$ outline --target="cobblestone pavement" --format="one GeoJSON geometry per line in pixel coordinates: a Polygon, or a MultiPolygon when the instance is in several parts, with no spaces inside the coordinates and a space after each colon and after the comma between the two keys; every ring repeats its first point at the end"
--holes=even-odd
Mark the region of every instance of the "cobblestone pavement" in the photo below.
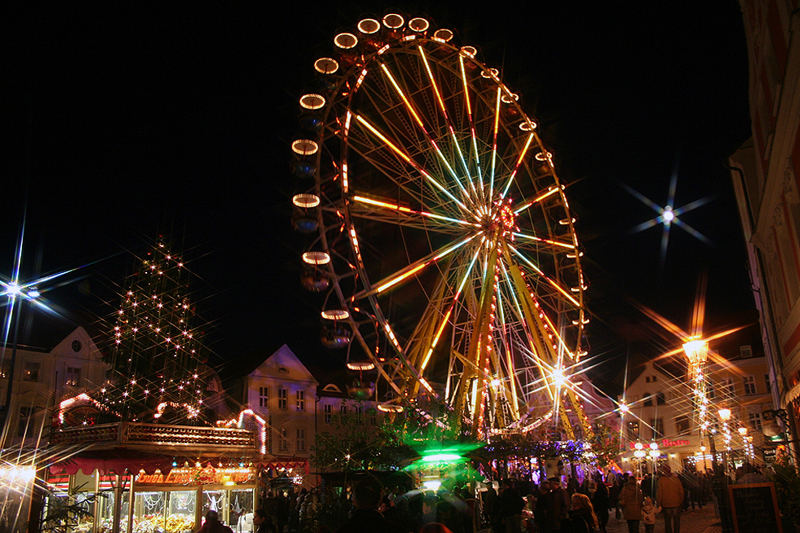
{"type": "MultiPolygon", "coordinates": [[[[721,528],[714,526],[719,524],[719,519],[715,515],[713,502],[700,509],[684,511],[681,515],[680,528],[680,533],[721,533],[721,528]]],[[[612,510],[607,527],[607,533],[628,533],[627,522],[623,519],[617,520],[612,510]]],[[[664,522],[663,515],[659,514],[657,517],[654,533],[664,533],[664,522]]],[[[640,522],[639,529],[640,533],[644,533],[644,525],[640,522]]]]}

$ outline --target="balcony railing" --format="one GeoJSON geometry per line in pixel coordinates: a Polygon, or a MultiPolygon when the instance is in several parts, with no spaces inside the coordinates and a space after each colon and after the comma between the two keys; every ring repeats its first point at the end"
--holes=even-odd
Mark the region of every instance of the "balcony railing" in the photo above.
{"type": "Polygon", "coordinates": [[[96,448],[116,446],[138,448],[170,447],[187,449],[194,448],[224,451],[240,451],[251,452],[257,449],[257,438],[250,430],[235,428],[227,428],[167,425],[136,422],[123,422],[102,425],[54,430],[50,436],[51,444],[71,444],[94,443],[96,448]]]}

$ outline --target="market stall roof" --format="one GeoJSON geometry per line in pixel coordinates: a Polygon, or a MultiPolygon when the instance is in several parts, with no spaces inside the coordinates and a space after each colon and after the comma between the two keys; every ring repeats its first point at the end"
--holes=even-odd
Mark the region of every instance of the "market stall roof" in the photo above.
{"type": "Polygon", "coordinates": [[[121,448],[103,450],[95,450],[76,455],[50,466],[50,474],[74,474],[80,471],[89,476],[96,470],[105,473],[121,474],[144,471],[149,474],[155,473],[157,470],[167,474],[173,467],[174,458],[161,455],[145,454],[121,448]]]}
{"type": "Polygon", "coordinates": [[[98,450],[87,450],[79,454],[57,462],[49,467],[50,473],[54,475],[63,474],[74,474],[80,471],[89,476],[96,470],[103,474],[143,473],[150,475],[157,473],[168,475],[173,468],[189,465],[202,468],[218,468],[224,465],[237,465],[265,469],[303,469],[307,475],[309,468],[308,459],[298,457],[277,457],[269,456],[256,459],[250,457],[239,460],[234,457],[203,457],[203,458],[153,454],[117,447],[117,448],[98,450]]]}

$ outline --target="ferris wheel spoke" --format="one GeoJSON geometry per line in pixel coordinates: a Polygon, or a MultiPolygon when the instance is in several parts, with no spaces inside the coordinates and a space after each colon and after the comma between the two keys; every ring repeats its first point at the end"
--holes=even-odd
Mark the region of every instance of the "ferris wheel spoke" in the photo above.
{"type": "Polygon", "coordinates": [[[537,196],[531,200],[523,203],[513,209],[514,214],[517,215],[523,211],[527,210],[532,206],[548,198],[557,193],[560,189],[556,186],[552,186],[548,191],[537,196]]]}
{"type": "MultiPolygon", "coordinates": [[[[413,220],[418,217],[434,221],[438,225],[442,225],[452,230],[451,224],[456,224],[463,227],[479,227],[479,225],[468,221],[430,212],[416,210],[377,198],[358,195],[354,195],[351,200],[367,209],[379,211],[389,211],[403,215],[409,219],[413,220]]],[[[398,221],[399,226],[404,223],[398,221]]]]}
{"type": "MultiPolygon", "coordinates": [[[[540,306],[539,308],[540,316],[549,329],[549,332],[557,339],[558,343],[562,348],[571,358],[575,358],[575,353],[566,343],[546,311],[540,306]]],[[[516,295],[512,292],[516,305],[519,317],[522,318],[521,312],[521,308],[519,307],[519,303],[516,299],[516,295]]],[[[508,278],[508,274],[503,265],[503,270],[507,280],[509,281],[509,288],[513,290],[510,279],[508,278]]]]}
{"type": "Polygon", "coordinates": [[[373,168],[394,184],[398,190],[413,198],[417,198],[419,202],[426,206],[431,210],[440,210],[445,211],[449,214],[459,214],[463,211],[434,192],[427,188],[428,194],[420,190],[415,190],[411,188],[416,182],[417,178],[413,176],[395,160],[390,165],[377,160],[373,156],[377,151],[385,152],[384,146],[363,145],[358,144],[351,139],[350,149],[369,162],[373,168]]]}
{"type": "Polygon", "coordinates": [[[490,178],[489,195],[489,199],[493,198],[495,176],[497,153],[497,140],[499,125],[501,94],[501,88],[498,84],[497,90],[494,117],[492,150],[491,161],[490,178]]]}
{"type": "Polygon", "coordinates": [[[482,197],[484,193],[483,188],[483,182],[478,149],[477,145],[475,125],[473,119],[472,107],[469,95],[469,87],[467,81],[463,55],[459,54],[460,71],[464,94],[464,98],[466,106],[470,131],[476,166],[476,170],[478,185],[478,190],[482,197]]]}
{"type": "Polygon", "coordinates": [[[380,140],[398,156],[414,168],[432,185],[460,207],[467,213],[469,210],[466,205],[451,194],[449,190],[440,183],[417,163],[413,160],[402,150],[389,140],[383,134],[361,115],[357,114],[355,116],[357,122],[361,124],[380,140]]]}
{"type": "Polygon", "coordinates": [[[429,347],[420,365],[419,373],[422,374],[427,366],[444,330],[448,323],[453,311],[457,304],[466,283],[472,274],[472,270],[476,262],[481,249],[478,246],[459,284],[450,306],[441,321],[437,329],[429,347]]]}
{"type": "Polygon", "coordinates": [[[546,281],[571,303],[576,307],[580,308],[581,304],[566,290],[558,283],[545,274],[542,270],[509,243],[508,248],[528,266],[534,270],[538,276],[546,281]]]}
{"type": "Polygon", "coordinates": [[[575,248],[574,244],[556,240],[550,239],[541,238],[536,236],[525,233],[519,232],[513,232],[513,236],[522,239],[535,242],[549,245],[558,248],[570,250],[574,250],[575,248]]]}
{"type": "Polygon", "coordinates": [[[354,299],[360,299],[381,293],[414,276],[430,265],[434,264],[446,257],[477,237],[477,232],[457,242],[446,245],[390,275],[384,278],[375,284],[368,290],[361,291],[354,296],[354,299]]]}
{"type": "Polygon", "coordinates": [[[535,137],[534,133],[530,133],[522,150],[515,164],[514,168],[509,176],[501,194],[501,199],[505,198],[506,195],[513,182],[521,164],[524,159],[531,144],[535,137]]]}
{"type": "Polygon", "coordinates": [[[402,100],[407,110],[412,116],[430,145],[457,185],[465,200],[469,200],[469,195],[458,176],[441,150],[436,142],[431,136],[420,117],[398,83],[385,64],[381,63],[381,69],[402,100]]]}
{"type": "Polygon", "coordinates": [[[429,63],[426,55],[422,46],[418,46],[419,52],[432,87],[440,110],[447,124],[451,139],[455,149],[463,166],[468,183],[474,194],[476,190],[469,171],[469,167],[461,149],[460,143],[459,143],[452,123],[447,113],[446,107],[440,91],[436,82],[435,77],[429,63]]]}

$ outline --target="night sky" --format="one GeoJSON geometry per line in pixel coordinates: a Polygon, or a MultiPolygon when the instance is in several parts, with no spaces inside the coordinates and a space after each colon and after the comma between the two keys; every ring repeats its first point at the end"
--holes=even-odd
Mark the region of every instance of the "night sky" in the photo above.
{"type": "Polygon", "coordinates": [[[628,352],[635,361],[670,346],[629,302],[641,302],[687,328],[698,275],[708,273],[708,322],[711,330],[754,321],[756,316],[745,268],[746,256],[726,159],[749,136],[746,47],[737,1],[661,7],[592,3],[570,10],[532,1],[521,7],[488,3],[484,13],[459,4],[419,3],[376,9],[355,4],[292,2],[276,11],[263,4],[187,4],[183,10],[102,4],[88,9],[74,6],[14,14],[19,27],[6,80],[14,96],[1,102],[7,134],[4,174],[0,272],[9,274],[18,230],[27,205],[27,228],[22,278],[94,262],[45,295],[65,315],[59,319],[27,312],[21,342],[49,347],[78,323],[105,334],[118,301],[115,291],[139,254],[161,233],[180,247],[197,278],[193,286],[209,344],[225,376],[245,370],[286,342],[315,368],[341,368],[344,353],[327,351],[318,343],[320,297],[305,293],[298,281],[303,240],[290,229],[290,196],[296,188],[289,171],[290,143],[297,131],[298,98],[312,84],[314,59],[331,53],[333,34],[354,28],[358,20],[396,10],[456,31],[456,41],[478,47],[480,60],[501,68],[503,79],[520,94],[524,109],[537,118],[577,217],[577,230],[586,250],[591,352],[608,360],[596,377],[605,384],[618,375],[628,352]],[[710,246],[673,227],[665,264],[659,263],[660,227],[633,234],[628,230],[656,215],[622,188],[623,182],[663,206],[672,173],[677,173],[676,207],[712,195],[712,201],[682,218],[713,241],[710,246]]]}

